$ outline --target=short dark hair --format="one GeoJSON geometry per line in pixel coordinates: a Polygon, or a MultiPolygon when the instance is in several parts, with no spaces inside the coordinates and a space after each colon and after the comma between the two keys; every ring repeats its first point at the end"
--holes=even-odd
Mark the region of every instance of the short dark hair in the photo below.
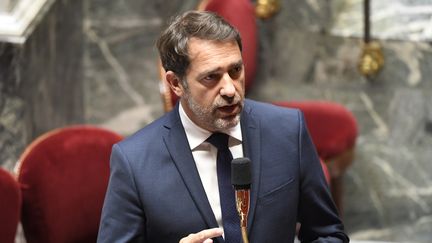
{"type": "Polygon", "coordinates": [[[242,47],[241,38],[238,30],[221,17],[213,12],[201,11],[189,11],[175,17],[170,21],[168,26],[162,33],[157,42],[157,46],[164,71],[172,71],[183,80],[190,63],[188,52],[188,41],[194,37],[199,39],[208,40],[223,41],[225,42],[236,41],[241,51],[242,47]]]}

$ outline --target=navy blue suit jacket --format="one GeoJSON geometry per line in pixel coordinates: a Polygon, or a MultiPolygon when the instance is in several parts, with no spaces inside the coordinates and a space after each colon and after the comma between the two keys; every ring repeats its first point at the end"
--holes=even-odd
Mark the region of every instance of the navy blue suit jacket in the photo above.
{"type": "MultiPolygon", "coordinates": [[[[102,214],[98,242],[176,242],[191,233],[218,226],[200,179],[178,112],[178,107],[123,141],[113,146],[111,161],[111,174],[102,214]]],[[[251,204],[248,222],[248,235],[251,243],[269,243],[294,242],[296,222],[301,222],[300,240],[307,242],[347,242],[348,240],[331,197],[314,147],[309,136],[302,113],[298,110],[283,108],[246,99],[241,119],[244,153],[252,162],[251,204]]],[[[216,242],[223,242],[223,238],[217,238],[216,242]]]]}

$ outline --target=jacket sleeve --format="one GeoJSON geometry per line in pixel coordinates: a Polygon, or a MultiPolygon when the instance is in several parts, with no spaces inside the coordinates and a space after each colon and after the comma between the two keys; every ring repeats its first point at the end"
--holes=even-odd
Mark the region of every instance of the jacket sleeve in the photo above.
{"type": "Polygon", "coordinates": [[[299,205],[298,219],[301,225],[300,231],[298,237],[301,242],[349,242],[349,239],[345,233],[343,225],[339,217],[322,170],[317,153],[306,127],[303,115],[300,111],[299,146],[300,151],[299,155],[301,179],[300,190],[300,201],[299,205]]]}
{"type": "Polygon", "coordinates": [[[145,216],[143,212],[137,189],[131,167],[126,157],[118,145],[114,145],[112,151],[110,165],[110,177],[103,207],[97,243],[119,242],[146,242],[145,238],[145,216]]]}

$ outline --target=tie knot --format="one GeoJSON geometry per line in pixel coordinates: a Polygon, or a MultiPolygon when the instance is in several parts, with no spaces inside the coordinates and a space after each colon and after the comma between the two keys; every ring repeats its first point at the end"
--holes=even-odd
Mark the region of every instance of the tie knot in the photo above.
{"type": "Polygon", "coordinates": [[[229,149],[228,148],[228,143],[229,135],[228,135],[224,133],[219,133],[219,132],[217,133],[213,133],[206,141],[210,143],[214,146],[219,150],[229,149]]]}

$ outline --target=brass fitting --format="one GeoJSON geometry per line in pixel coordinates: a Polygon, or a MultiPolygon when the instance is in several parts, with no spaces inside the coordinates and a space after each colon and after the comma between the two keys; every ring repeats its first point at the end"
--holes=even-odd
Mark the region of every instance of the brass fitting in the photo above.
{"type": "Polygon", "coordinates": [[[255,8],[256,16],[263,19],[267,19],[273,16],[279,11],[281,7],[280,0],[258,0],[255,8]]]}
{"type": "Polygon", "coordinates": [[[372,41],[363,44],[363,48],[358,67],[361,74],[367,77],[372,76],[376,74],[380,71],[384,64],[384,55],[383,55],[381,47],[378,42],[374,41],[372,41]]]}

